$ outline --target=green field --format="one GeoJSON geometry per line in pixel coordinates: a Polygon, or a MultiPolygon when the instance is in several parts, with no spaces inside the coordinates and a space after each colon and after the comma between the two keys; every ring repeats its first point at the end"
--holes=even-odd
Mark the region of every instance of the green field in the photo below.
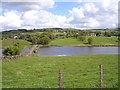
{"type": "Polygon", "coordinates": [[[77,40],[78,39],[74,39],[68,38],[70,39],[56,39],[50,42],[49,45],[52,46],[70,46],[82,44],[83,43],[77,40]]]}
{"type": "Polygon", "coordinates": [[[102,64],[103,66],[103,77],[104,87],[109,88],[117,88],[118,86],[118,55],[82,55],[78,56],[70,56],[52,57],[37,57],[33,56],[29,57],[25,57],[15,60],[3,60],[2,63],[2,80],[3,78],[2,84],[3,88],[58,88],[58,72],[60,68],[63,72],[63,87],[66,88],[98,88],[99,86],[99,65],[102,64]]]}
{"type": "MultiPolygon", "coordinates": [[[[84,42],[80,41],[77,39],[70,38],[64,39],[56,39],[51,41],[48,45],[53,46],[86,46],[90,44],[87,44],[87,38],[89,37],[86,37],[86,40],[84,42]]],[[[117,37],[93,37],[93,45],[118,45],[117,37]]],[[[0,43],[2,43],[2,47],[0,44],[0,48],[4,48],[9,46],[13,46],[13,44],[18,43],[20,43],[21,48],[22,47],[27,46],[31,44],[32,43],[24,40],[16,39],[3,39],[5,40],[0,40],[0,43]]]]}
{"type": "Polygon", "coordinates": [[[2,47],[0,47],[1,48],[5,48],[9,46],[13,46],[13,44],[18,43],[19,43],[22,48],[25,46],[27,46],[31,44],[30,42],[24,40],[16,39],[3,39],[5,40],[0,40],[0,43],[2,43],[2,47]]]}
{"type": "MultiPolygon", "coordinates": [[[[66,39],[56,39],[50,42],[49,45],[52,46],[84,46],[88,45],[87,42],[87,40],[83,42],[76,39],[73,39],[70,38],[66,39]]],[[[117,37],[92,37],[93,39],[93,45],[118,45],[117,37]]],[[[86,39],[88,38],[87,36],[86,39]]]]}
{"type": "Polygon", "coordinates": [[[93,44],[100,45],[98,44],[103,45],[118,45],[118,42],[117,37],[93,37],[93,44]]]}

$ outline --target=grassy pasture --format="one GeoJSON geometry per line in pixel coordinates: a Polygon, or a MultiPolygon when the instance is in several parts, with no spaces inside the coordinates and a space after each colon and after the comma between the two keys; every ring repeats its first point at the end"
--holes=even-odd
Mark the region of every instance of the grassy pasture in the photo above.
{"type": "Polygon", "coordinates": [[[5,40],[0,40],[0,42],[2,45],[0,48],[5,48],[9,46],[13,46],[15,43],[19,43],[22,49],[24,46],[27,46],[31,44],[32,43],[24,40],[16,39],[3,39],[5,40]]]}
{"type": "Polygon", "coordinates": [[[78,56],[64,56],[56,57],[58,56],[44,57],[37,57],[33,56],[29,57],[25,57],[15,60],[6,60],[2,61],[2,79],[3,79],[2,83],[3,88],[58,88],[58,73],[59,69],[61,69],[63,73],[63,87],[66,88],[98,88],[99,86],[99,65],[102,64],[103,66],[103,77],[104,87],[109,88],[117,88],[118,86],[118,55],[82,55],[78,56]]]}
{"type": "MultiPolygon", "coordinates": [[[[52,46],[83,46],[90,45],[86,43],[88,43],[87,40],[88,37],[87,36],[85,41],[83,41],[83,42],[76,39],[69,38],[67,39],[56,39],[50,42],[49,45],[52,46]]],[[[118,45],[117,37],[92,37],[93,39],[93,45],[118,45]]]]}

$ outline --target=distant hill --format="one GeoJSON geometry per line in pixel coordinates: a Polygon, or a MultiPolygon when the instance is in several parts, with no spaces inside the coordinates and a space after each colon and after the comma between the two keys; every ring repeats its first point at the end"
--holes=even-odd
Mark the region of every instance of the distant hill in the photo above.
{"type": "MultiPolygon", "coordinates": [[[[45,32],[49,30],[54,30],[52,31],[57,30],[59,31],[60,29],[60,31],[69,29],[70,30],[80,30],[82,29],[69,28],[44,28],[42,29],[29,29],[31,30],[24,29],[20,29],[14,30],[4,31],[0,32],[0,33],[4,34],[11,33],[20,33],[33,32],[45,32]]],[[[107,28],[105,29],[84,29],[87,30],[120,30],[120,28],[110,28],[112,29],[107,28]]]]}

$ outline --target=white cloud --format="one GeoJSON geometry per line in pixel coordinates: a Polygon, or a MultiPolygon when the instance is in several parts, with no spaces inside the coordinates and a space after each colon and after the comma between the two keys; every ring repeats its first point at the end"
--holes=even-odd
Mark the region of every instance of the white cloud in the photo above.
{"type": "Polygon", "coordinates": [[[17,8],[20,8],[24,10],[24,11],[29,10],[36,10],[49,8],[53,8],[55,2],[52,0],[41,0],[33,1],[31,2],[30,0],[26,0],[24,1],[20,2],[22,1],[18,2],[5,2],[1,4],[11,7],[15,8],[13,7],[17,8]]]}
{"type": "Polygon", "coordinates": [[[31,10],[33,11],[28,11],[23,14],[22,18],[23,20],[23,24],[24,26],[28,26],[29,24],[29,26],[40,27],[38,28],[43,27],[59,27],[63,25],[64,25],[67,20],[65,16],[55,15],[49,12],[42,10],[39,11],[35,10],[31,10]]]}
{"type": "Polygon", "coordinates": [[[99,9],[94,5],[96,4],[91,3],[87,3],[87,5],[86,3],[84,7],[87,12],[92,13],[97,13],[99,9]]]}
{"type": "Polygon", "coordinates": [[[88,22],[88,26],[92,27],[93,28],[99,27],[100,26],[99,22],[95,19],[93,18],[89,18],[88,22]]]}
{"type": "Polygon", "coordinates": [[[104,0],[102,0],[98,2],[91,2],[88,0],[89,2],[90,3],[85,2],[79,5],[81,6],[77,7],[74,7],[70,10],[68,10],[70,16],[68,16],[56,15],[50,12],[46,11],[46,8],[53,8],[54,4],[54,1],[52,0],[43,1],[39,0],[42,2],[36,3],[37,2],[32,3],[24,2],[18,3],[20,2],[12,3],[5,3],[5,5],[7,5],[12,8],[17,8],[16,10],[21,7],[22,11],[17,11],[13,10],[9,11],[5,9],[3,13],[4,14],[0,16],[0,25],[2,25],[2,29],[4,30],[9,29],[28,28],[26,29],[37,28],[41,28],[54,27],[58,27],[69,28],[67,27],[76,28],[114,28],[117,26],[118,14],[117,10],[118,8],[117,0],[114,2],[110,0],[108,0],[108,2],[104,0]]]}
{"type": "Polygon", "coordinates": [[[106,8],[109,6],[110,2],[110,0],[101,0],[103,7],[106,8]]]}
{"type": "Polygon", "coordinates": [[[0,5],[0,13],[2,13],[2,7],[0,5]]]}
{"type": "Polygon", "coordinates": [[[10,29],[15,28],[13,29],[24,28],[28,28],[26,29],[35,28],[39,28],[54,27],[64,27],[66,26],[68,22],[67,23],[67,18],[64,16],[59,15],[55,15],[51,13],[44,10],[38,10],[40,11],[36,10],[32,10],[30,11],[22,12],[20,15],[18,12],[14,11],[8,11],[4,13],[4,16],[0,16],[0,23],[3,27],[5,29],[10,29]]]}
{"type": "Polygon", "coordinates": [[[22,19],[21,21],[20,16],[17,11],[10,11],[5,13],[4,12],[4,16],[0,16],[0,26],[1,24],[3,28],[6,29],[11,29],[15,27],[19,28],[21,26],[22,22],[22,19]]]}
{"type": "Polygon", "coordinates": [[[74,15],[74,17],[79,19],[80,17],[80,19],[85,17],[84,14],[84,9],[82,8],[73,8],[73,9],[69,11],[72,15],[73,17],[74,15]]]}
{"type": "Polygon", "coordinates": [[[113,1],[109,0],[106,2],[102,0],[98,2],[86,2],[81,6],[74,8],[70,11],[71,15],[71,19],[70,24],[76,25],[75,26],[78,28],[115,28],[116,25],[117,27],[118,13],[118,9],[117,11],[118,7],[117,0],[114,0],[117,2],[111,2],[113,1]]]}

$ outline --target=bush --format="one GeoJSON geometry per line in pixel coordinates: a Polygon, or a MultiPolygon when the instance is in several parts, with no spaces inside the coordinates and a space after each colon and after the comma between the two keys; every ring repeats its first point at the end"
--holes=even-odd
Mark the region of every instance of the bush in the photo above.
{"type": "Polygon", "coordinates": [[[4,49],[3,54],[7,56],[19,55],[20,53],[20,51],[18,47],[15,47],[11,46],[13,47],[8,47],[4,49]]]}
{"type": "Polygon", "coordinates": [[[3,54],[7,56],[19,55],[20,53],[20,47],[19,43],[15,43],[17,44],[13,44],[15,45],[13,46],[8,47],[3,50],[3,54]]]}
{"type": "Polygon", "coordinates": [[[104,36],[111,37],[111,33],[109,32],[105,32],[104,36]]]}
{"type": "Polygon", "coordinates": [[[56,37],[51,33],[47,33],[43,32],[45,33],[39,34],[27,35],[26,40],[30,42],[32,42],[33,46],[35,44],[40,44],[45,45],[49,43],[49,41],[54,39],[56,37]]]}
{"type": "Polygon", "coordinates": [[[51,33],[42,33],[40,36],[41,38],[46,36],[50,38],[48,39],[52,39],[51,40],[55,38],[55,36],[51,33]]]}
{"type": "Polygon", "coordinates": [[[81,36],[77,38],[81,41],[85,41],[86,39],[86,37],[85,36],[81,36]]]}
{"type": "Polygon", "coordinates": [[[89,37],[91,38],[88,38],[88,44],[93,44],[93,38],[89,37]]]}
{"type": "Polygon", "coordinates": [[[38,41],[38,37],[37,36],[33,36],[32,38],[31,36],[31,41],[34,46],[35,43],[36,45],[38,41]]]}
{"type": "Polygon", "coordinates": [[[118,41],[120,41],[120,36],[118,36],[118,41]]]}
{"type": "Polygon", "coordinates": [[[50,39],[49,37],[45,36],[43,37],[39,40],[39,44],[46,45],[49,43],[50,39]]]}

